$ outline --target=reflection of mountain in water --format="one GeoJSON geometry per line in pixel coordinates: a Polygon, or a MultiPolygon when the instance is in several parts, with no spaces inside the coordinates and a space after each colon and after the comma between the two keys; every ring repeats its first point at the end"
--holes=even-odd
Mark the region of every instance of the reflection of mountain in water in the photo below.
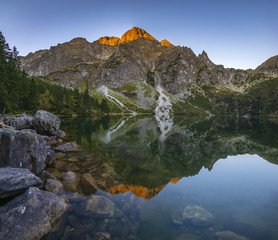
{"type": "Polygon", "coordinates": [[[148,199],[156,195],[170,182],[175,183],[181,178],[196,175],[204,167],[210,170],[218,159],[233,155],[249,153],[259,155],[271,162],[278,163],[278,141],[276,137],[278,126],[274,123],[242,120],[237,131],[237,123],[231,119],[221,120],[217,119],[201,120],[193,120],[175,119],[171,130],[166,135],[163,143],[158,139],[161,134],[154,118],[134,118],[106,117],[93,119],[89,118],[66,119],[63,128],[76,139],[78,143],[84,147],[85,153],[74,153],[78,161],[71,161],[72,156],[68,155],[57,161],[56,169],[51,169],[56,175],[61,176],[61,171],[73,170],[77,173],[79,184],[75,190],[87,194],[91,194],[97,190],[103,190],[113,194],[123,193],[129,191],[140,197],[148,199]],[[103,137],[109,135],[109,141],[103,137]],[[90,192],[88,186],[93,186],[90,192]],[[84,174],[89,175],[85,179],[84,174]]]}

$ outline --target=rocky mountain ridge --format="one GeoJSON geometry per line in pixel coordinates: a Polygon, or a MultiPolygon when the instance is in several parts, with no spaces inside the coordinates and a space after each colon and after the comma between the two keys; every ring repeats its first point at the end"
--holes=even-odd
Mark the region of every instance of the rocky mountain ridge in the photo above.
{"type": "MultiPolygon", "coordinates": [[[[215,105],[219,105],[219,92],[233,96],[244,93],[257,84],[278,77],[277,56],[272,58],[254,70],[244,70],[229,68],[225,68],[221,65],[217,65],[212,62],[205,51],[197,56],[189,47],[172,46],[166,39],[160,42],[144,30],[135,27],[125,33],[121,38],[113,37],[104,37],[92,43],[83,38],[76,38],[68,42],[52,47],[48,50],[41,50],[21,58],[22,68],[31,76],[43,77],[47,81],[69,87],[78,88],[83,92],[87,86],[91,94],[99,98],[110,96],[110,103],[116,105],[123,111],[155,111],[160,94],[159,88],[168,96],[175,112],[185,111],[193,113],[215,114],[215,105]],[[104,85],[108,90],[103,93],[104,85]]],[[[225,100],[222,105],[225,110],[230,102],[225,100]]]]}

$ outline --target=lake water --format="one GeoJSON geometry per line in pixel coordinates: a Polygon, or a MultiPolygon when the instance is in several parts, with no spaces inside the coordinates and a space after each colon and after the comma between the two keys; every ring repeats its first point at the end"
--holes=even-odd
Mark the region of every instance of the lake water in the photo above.
{"type": "Polygon", "coordinates": [[[215,119],[186,119],[176,117],[170,127],[161,131],[155,119],[150,117],[107,117],[62,119],[62,127],[68,134],[66,141],[76,141],[80,147],[80,151],[59,155],[54,168],[47,169],[65,183],[65,195],[71,206],[45,239],[163,239],[192,239],[235,239],[274,240],[278,239],[278,127],[275,122],[256,120],[215,119]],[[68,182],[63,175],[69,170],[75,173],[76,179],[68,182]]]}

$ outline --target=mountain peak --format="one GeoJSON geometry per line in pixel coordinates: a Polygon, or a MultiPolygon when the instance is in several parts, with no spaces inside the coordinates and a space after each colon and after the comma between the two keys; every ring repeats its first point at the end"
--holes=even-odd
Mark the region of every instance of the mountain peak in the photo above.
{"type": "Polygon", "coordinates": [[[148,33],[143,29],[137,27],[133,27],[133,28],[129,30],[125,33],[122,36],[119,43],[125,43],[131,41],[133,41],[140,38],[150,39],[151,40],[157,41],[153,36],[148,33]]]}
{"type": "Polygon", "coordinates": [[[165,39],[163,39],[160,43],[162,44],[160,45],[169,46],[175,46],[167,40],[165,39]]]}
{"type": "Polygon", "coordinates": [[[97,40],[102,44],[111,45],[113,46],[119,44],[120,38],[112,36],[113,37],[104,36],[106,37],[102,37],[97,40]]]}

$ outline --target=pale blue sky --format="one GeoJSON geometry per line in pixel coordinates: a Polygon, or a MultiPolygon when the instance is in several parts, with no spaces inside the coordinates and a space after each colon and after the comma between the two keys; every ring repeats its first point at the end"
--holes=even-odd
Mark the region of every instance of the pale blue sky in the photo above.
{"type": "Polygon", "coordinates": [[[218,64],[222,64],[226,67],[243,68],[241,69],[254,68],[270,57],[278,54],[278,0],[234,0],[230,1],[220,0],[196,0],[192,1],[182,0],[161,1],[153,0],[128,0],[106,1],[72,0],[1,0],[0,15],[0,28],[10,46],[16,45],[22,56],[40,49],[46,49],[77,37],[83,37],[92,42],[105,35],[119,37],[126,31],[134,26],[142,28],[159,40],[166,38],[175,45],[190,47],[197,55],[205,50],[212,61],[218,64]]]}

